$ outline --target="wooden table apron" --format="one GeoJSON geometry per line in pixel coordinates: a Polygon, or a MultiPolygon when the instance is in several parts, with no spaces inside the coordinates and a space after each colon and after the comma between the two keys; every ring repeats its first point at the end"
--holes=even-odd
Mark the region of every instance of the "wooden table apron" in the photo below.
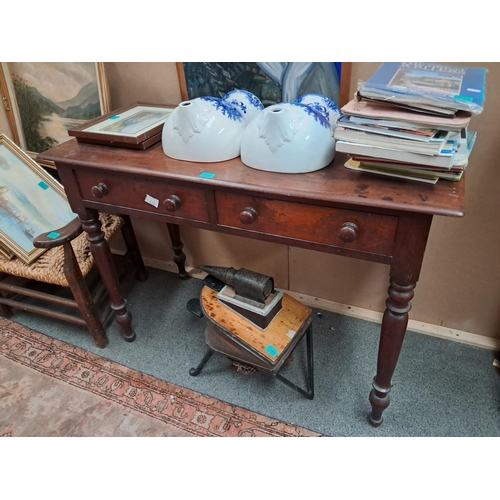
{"type": "Polygon", "coordinates": [[[333,163],[320,171],[304,174],[281,174],[258,171],[245,166],[239,158],[218,163],[196,163],[173,160],[164,154],[160,143],[144,151],[78,143],[72,139],[40,155],[40,159],[54,161],[72,209],[78,214],[87,233],[91,249],[127,340],[135,338],[125,300],[120,293],[109,247],[103,236],[97,215],[99,211],[167,222],[175,254],[174,259],[182,273],[184,260],[178,226],[185,225],[382,263],[390,265],[388,297],[381,327],[377,369],[369,399],[372,407],[369,422],[376,426],[381,424],[383,411],[388,407],[391,381],[398,359],[406,330],[411,302],[419,276],[433,215],[462,217],[464,201],[464,179],[458,182],[439,181],[436,185],[396,181],[351,171],[343,167],[346,157],[338,153],[333,163]]]}

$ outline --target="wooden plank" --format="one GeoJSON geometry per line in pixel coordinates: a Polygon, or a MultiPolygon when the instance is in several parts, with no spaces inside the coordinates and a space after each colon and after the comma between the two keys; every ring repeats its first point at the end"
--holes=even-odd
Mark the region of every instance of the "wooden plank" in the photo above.
{"type": "Polygon", "coordinates": [[[266,329],[262,330],[235,312],[225,306],[218,301],[217,292],[204,286],[201,296],[201,301],[205,315],[219,326],[226,330],[271,362],[276,363],[301,327],[307,320],[311,314],[311,309],[287,294],[283,296],[281,310],[266,329]]]}

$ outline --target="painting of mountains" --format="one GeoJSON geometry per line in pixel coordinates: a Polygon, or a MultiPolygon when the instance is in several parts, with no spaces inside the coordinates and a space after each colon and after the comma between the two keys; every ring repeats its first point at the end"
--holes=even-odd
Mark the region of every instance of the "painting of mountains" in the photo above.
{"type": "Polygon", "coordinates": [[[10,78],[10,87],[15,97],[20,122],[19,131],[24,138],[23,148],[30,153],[39,153],[70,139],[67,130],[83,123],[104,113],[99,90],[99,81],[96,63],[82,63],[60,62],[54,63],[34,62],[12,62],[4,64],[4,72],[6,77],[10,78]]]}

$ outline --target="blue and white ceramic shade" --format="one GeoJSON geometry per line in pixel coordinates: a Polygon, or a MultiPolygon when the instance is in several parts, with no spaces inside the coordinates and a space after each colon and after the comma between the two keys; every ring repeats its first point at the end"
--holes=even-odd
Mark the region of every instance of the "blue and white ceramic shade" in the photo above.
{"type": "Polygon", "coordinates": [[[283,173],[303,173],[315,171],[325,167],[333,160],[335,153],[335,141],[333,137],[333,129],[330,122],[337,119],[333,102],[327,98],[318,94],[314,98],[300,99],[294,102],[273,105],[261,111],[250,123],[244,131],[241,146],[241,159],[244,164],[255,169],[283,173]]]}
{"type": "Polygon", "coordinates": [[[180,103],[177,107],[169,116],[164,125],[162,135],[162,145],[165,154],[170,157],[182,160],[200,162],[216,162],[228,160],[240,156],[241,139],[246,126],[264,107],[258,98],[249,92],[245,91],[235,90],[221,98],[209,97],[201,97],[180,103]]]}

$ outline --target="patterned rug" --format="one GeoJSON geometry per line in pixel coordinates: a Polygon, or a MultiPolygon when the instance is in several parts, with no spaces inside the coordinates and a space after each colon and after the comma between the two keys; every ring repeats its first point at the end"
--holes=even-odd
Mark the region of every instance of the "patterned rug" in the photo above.
{"type": "Polygon", "coordinates": [[[321,436],[312,431],[272,419],[155,378],[29,329],[11,321],[0,318],[0,436],[141,436],[208,437],[212,436],[241,437],[249,436],[304,437],[321,436]]]}

